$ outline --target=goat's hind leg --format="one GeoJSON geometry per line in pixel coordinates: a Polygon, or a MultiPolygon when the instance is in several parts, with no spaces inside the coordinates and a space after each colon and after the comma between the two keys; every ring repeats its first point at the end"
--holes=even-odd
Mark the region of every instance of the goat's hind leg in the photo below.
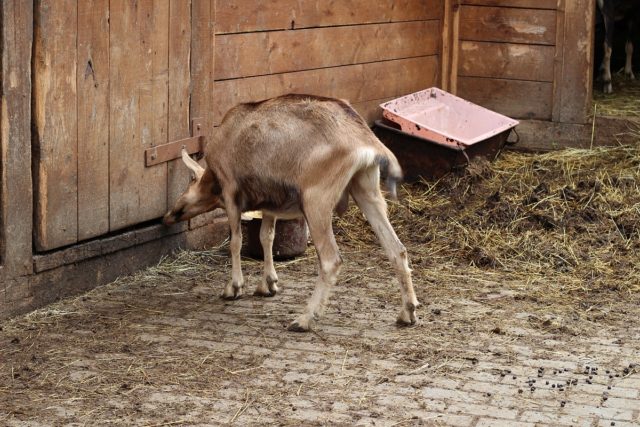
{"type": "Polygon", "coordinates": [[[309,229],[319,260],[319,273],[313,293],[302,315],[289,325],[289,331],[304,332],[310,330],[312,321],[317,320],[323,314],[331,289],[336,282],[342,262],[332,229],[332,215],[333,205],[326,203],[321,194],[314,197],[307,197],[304,201],[304,211],[309,229]]]}
{"type": "Polygon", "coordinates": [[[351,194],[356,203],[363,212],[380,242],[395,270],[400,286],[402,302],[400,312],[397,319],[397,323],[402,326],[412,325],[416,323],[416,310],[419,304],[413,287],[407,252],[404,246],[398,238],[389,221],[387,215],[386,203],[380,191],[379,184],[379,172],[377,167],[372,167],[358,173],[351,182],[351,194]]]}
{"type": "Polygon", "coordinates": [[[263,251],[264,263],[264,269],[262,281],[256,288],[254,295],[266,297],[272,297],[276,295],[278,291],[278,287],[277,284],[278,280],[273,261],[273,251],[272,251],[275,234],[275,230],[276,218],[271,215],[263,214],[260,231],[260,239],[263,251]]]}

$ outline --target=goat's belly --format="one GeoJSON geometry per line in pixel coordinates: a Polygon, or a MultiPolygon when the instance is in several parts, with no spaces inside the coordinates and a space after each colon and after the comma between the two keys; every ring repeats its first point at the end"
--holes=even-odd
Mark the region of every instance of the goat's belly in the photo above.
{"type": "Polygon", "coordinates": [[[273,216],[277,219],[286,220],[299,219],[297,218],[303,217],[303,213],[299,210],[279,211],[263,210],[263,215],[268,215],[273,216]]]}
{"type": "Polygon", "coordinates": [[[239,185],[238,190],[235,196],[235,201],[242,211],[250,211],[259,210],[265,212],[272,213],[279,218],[283,215],[298,217],[301,215],[302,209],[300,190],[296,186],[286,183],[276,181],[262,177],[251,176],[243,177],[238,180],[239,185]]]}

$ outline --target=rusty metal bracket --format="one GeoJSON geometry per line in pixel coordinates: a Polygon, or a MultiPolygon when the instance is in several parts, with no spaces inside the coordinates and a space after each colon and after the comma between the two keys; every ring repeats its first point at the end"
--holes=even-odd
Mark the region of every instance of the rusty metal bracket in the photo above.
{"type": "Polygon", "coordinates": [[[191,137],[155,146],[145,150],[145,166],[148,167],[167,162],[181,157],[181,151],[184,147],[190,155],[203,152],[204,137],[202,119],[198,118],[194,118],[191,123],[191,137]]]}

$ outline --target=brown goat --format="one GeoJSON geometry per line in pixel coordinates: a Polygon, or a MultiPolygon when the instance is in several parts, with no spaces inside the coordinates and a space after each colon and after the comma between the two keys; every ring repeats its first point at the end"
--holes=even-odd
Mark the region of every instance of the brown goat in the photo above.
{"type": "Polygon", "coordinates": [[[365,215],[395,268],[401,289],[402,305],[397,321],[401,325],[415,324],[418,302],[413,288],[407,253],[388,220],[385,201],[380,190],[380,172],[386,173],[388,190],[395,198],[395,184],[401,177],[401,169],[395,157],[375,136],[355,110],[346,101],[307,95],[287,95],[263,101],[238,105],[226,114],[215,136],[205,149],[207,167],[203,168],[183,151],[183,160],[195,175],[188,188],[164,218],[165,224],[172,224],[216,208],[225,208],[231,231],[232,280],[223,291],[222,298],[235,299],[243,294],[244,282],[240,264],[241,236],[241,212],[260,210],[263,216],[260,238],[264,253],[264,275],[254,294],[272,297],[278,290],[278,280],[273,264],[272,249],[276,219],[305,218],[319,258],[319,276],[312,296],[304,312],[288,328],[294,331],[307,331],[323,312],[331,288],[335,283],[342,263],[332,229],[332,212],[339,205],[345,208],[349,193],[365,215]]]}

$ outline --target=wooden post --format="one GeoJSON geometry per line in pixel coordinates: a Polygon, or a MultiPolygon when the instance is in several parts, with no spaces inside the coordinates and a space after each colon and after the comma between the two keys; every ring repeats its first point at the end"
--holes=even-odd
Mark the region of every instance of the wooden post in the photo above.
{"type": "MultiPolygon", "coordinates": [[[[190,119],[202,118],[204,128],[203,132],[205,136],[204,145],[213,134],[214,130],[213,98],[214,84],[215,40],[216,0],[192,0],[191,20],[192,24],[191,43],[191,82],[190,105],[190,119]]],[[[214,222],[216,217],[220,216],[220,211],[215,211],[189,220],[189,226],[192,230],[214,222]]]]}
{"type": "MultiPolygon", "coordinates": [[[[560,7],[564,3],[564,14],[563,31],[558,31],[558,34],[564,33],[564,38],[562,42],[562,75],[560,81],[555,82],[554,108],[553,115],[554,121],[582,124],[586,122],[590,108],[592,97],[592,77],[595,4],[592,0],[577,0],[564,2],[560,1],[560,7]]],[[[559,66],[557,61],[555,67],[559,66]]],[[[563,10],[559,10],[560,15],[563,10]]]]}
{"type": "Polygon", "coordinates": [[[451,74],[451,47],[453,42],[452,37],[452,0],[445,0],[443,3],[443,8],[441,29],[442,33],[441,40],[441,48],[440,55],[441,65],[440,86],[443,90],[448,91],[451,74]]]}
{"type": "MultiPolygon", "coordinates": [[[[2,92],[0,116],[1,174],[0,201],[0,264],[3,264],[4,274],[7,278],[32,274],[32,245],[33,207],[31,161],[31,65],[33,34],[33,0],[5,0],[0,3],[1,37],[1,69],[2,92]]],[[[8,290],[3,283],[0,287],[0,293],[7,295],[8,290]]]]}

